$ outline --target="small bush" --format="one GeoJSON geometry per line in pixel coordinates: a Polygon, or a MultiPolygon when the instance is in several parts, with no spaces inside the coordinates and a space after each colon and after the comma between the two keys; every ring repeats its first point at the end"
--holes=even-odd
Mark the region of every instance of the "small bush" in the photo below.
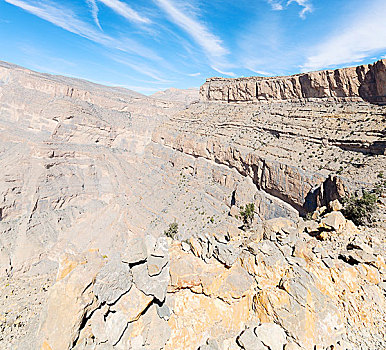
{"type": "Polygon", "coordinates": [[[164,231],[164,235],[165,233],[166,237],[168,237],[174,240],[175,240],[178,233],[178,224],[179,223],[175,222],[169,224],[169,228],[168,229],[164,231]]]}
{"type": "Polygon", "coordinates": [[[246,205],[245,210],[243,206],[240,207],[240,215],[244,225],[246,228],[250,228],[254,218],[254,210],[255,208],[254,203],[251,203],[246,205]]]}
{"type": "Polygon", "coordinates": [[[364,191],[362,197],[356,196],[351,196],[343,198],[343,202],[344,206],[342,212],[346,218],[351,220],[357,225],[365,225],[372,222],[374,213],[377,207],[376,204],[378,198],[377,194],[364,191]]]}

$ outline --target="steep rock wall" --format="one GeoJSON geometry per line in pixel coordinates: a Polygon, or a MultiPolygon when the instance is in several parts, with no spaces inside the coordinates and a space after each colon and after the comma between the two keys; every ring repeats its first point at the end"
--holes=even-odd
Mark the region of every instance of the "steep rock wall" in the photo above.
{"type": "Polygon", "coordinates": [[[294,100],[327,98],[362,99],[374,103],[386,103],[386,60],[384,59],[372,64],[340,69],[320,71],[281,77],[252,77],[231,79],[223,78],[210,78],[201,86],[200,93],[201,100],[206,101],[247,102],[282,100],[294,100]]]}

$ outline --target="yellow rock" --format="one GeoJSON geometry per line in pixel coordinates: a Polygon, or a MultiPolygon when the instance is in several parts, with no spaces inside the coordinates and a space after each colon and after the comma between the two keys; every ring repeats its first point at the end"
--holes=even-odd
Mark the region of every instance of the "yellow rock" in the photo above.
{"type": "Polygon", "coordinates": [[[46,342],[48,341],[44,341],[42,345],[41,350],[52,350],[52,349],[48,343],[46,342]]]}

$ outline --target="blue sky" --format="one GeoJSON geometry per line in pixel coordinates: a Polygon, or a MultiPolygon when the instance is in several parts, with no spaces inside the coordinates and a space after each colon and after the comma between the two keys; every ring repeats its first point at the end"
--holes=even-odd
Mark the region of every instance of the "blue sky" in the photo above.
{"type": "Polygon", "coordinates": [[[125,87],[147,94],[171,87],[183,88],[200,86],[207,77],[218,76],[226,77],[260,75],[264,76],[293,74],[305,71],[354,65],[371,62],[386,56],[386,0],[210,0],[138,0],[0,0],[0,59],[43,72],[73,76],[104,84],[125,87]]]}

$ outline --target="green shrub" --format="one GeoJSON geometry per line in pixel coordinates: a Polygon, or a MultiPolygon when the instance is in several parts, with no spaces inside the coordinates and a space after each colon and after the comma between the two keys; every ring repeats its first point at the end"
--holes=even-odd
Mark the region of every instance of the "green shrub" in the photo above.
{"type": "Polygon", "coordinates": [[[378,199],[377,194],[363,191],[363,197],[355,196],[350,196],[343,198],[343,202],[344,206],[342,212],[346,218],[351,220],[357,225],[365,225],[372,222],[374,213],[377,208],[376,203],[378,199]]]}
{"type": "Polygon", "coordinates": [[[254,203],[251,203],[246,205],[245,210],[243,206],[240,206],[240,215],[244,225],[245,226],[243,227],[250,228],[254,218],[254,210],[255,208],[254,203]]]}
{"type": "Polygon", "coordinates": [[[164,235],[165,233],[166,237],[168,237],[174,240],[176,239],[178,232],[178,224],[179,223],[175,222],[169,224],[169,228],[168,229],[164,231],[164,235]]]}

